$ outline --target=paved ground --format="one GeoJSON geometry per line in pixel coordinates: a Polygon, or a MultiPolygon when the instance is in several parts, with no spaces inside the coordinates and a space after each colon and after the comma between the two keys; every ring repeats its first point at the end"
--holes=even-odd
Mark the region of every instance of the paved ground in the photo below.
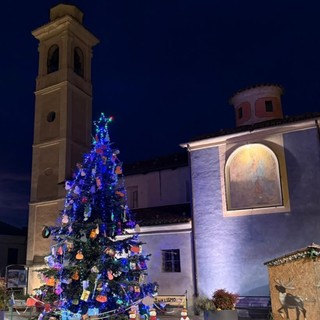
{"type": "MultiPolygon", "coordinates": [[[[37,319],[37,318],[34,312],[31,315],[30,311],[26,310],[21,310],[17,312],[16,311],[10,312],[11,311],[6,311],[4,316],[4,320],[19,320],[33,319],[37,319]]],[[[168,316],[158,316],[157,314],[157,319],[160,320],[180,320],[180,316],[174,316],[176,315],[168,316]]],[[[189,316],[190,320],[203,320],[203,317],[201,316],[189,316]]],[[[1,318],[0,316],[0,320],[3,320],[1,318]]]]}
{"type": "MultiPolygon", "coordinates": [[[[11,311],[6,311],[3,318],[0,317],[0,320],[16,320],[37,319],[36,314],[34,313],[30,313],[30,311],[28,310],[22,309],[24,310],[15,311],[9,312],[11,311]]],[[[157,320],[180,320],[180,315],[178,314],[173,314],[169,316],[167,315],[161,315],[157,314],[157,320]]],[[[204,320],[203,316],[189,315],[189,319],[192,320],[204,320]]],[[[239,315],[239,320],[247,320],[254,319],[243,314],[239,315]]],[[[267,318],[263,317],[261,318],[254,318],[257,320],[267,320],[267,318]]]]}

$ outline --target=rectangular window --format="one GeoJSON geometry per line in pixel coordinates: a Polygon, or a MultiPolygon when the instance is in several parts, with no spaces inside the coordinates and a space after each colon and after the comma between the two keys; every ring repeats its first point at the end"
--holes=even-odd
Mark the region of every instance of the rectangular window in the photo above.
{"type": "Polygon", "coordinates": [[[268,100],[266,101],[265,102],[265,108],[266,112],[273,112],[273,106],[272,101],[268,100]]]}
{"type": "Polygon", "coordinates": [[[7,264],[9,265],[13,264],[17,264],[18,262],[18,249],[16,248],[8,248],[7,257],[7,264]]]}
{"type": "Polygon", "coordinates": [[[169,250],[162,250],[162,272],[181,272],[180,259],[180,250],[178,249],[171,249],[169,250]]]}
{"type": "Polygon", "coordinates": [[[130,209],[135,209],[139,207],[138,198],[138,186],[132,186],[127,188],[128,204],[130,209]]]}
{"type": "Polygon", "coordinates": [[[240,108],[238,110],[238,119],[241,119],[243,116],[243,110],[244,109],[240,108]]]}

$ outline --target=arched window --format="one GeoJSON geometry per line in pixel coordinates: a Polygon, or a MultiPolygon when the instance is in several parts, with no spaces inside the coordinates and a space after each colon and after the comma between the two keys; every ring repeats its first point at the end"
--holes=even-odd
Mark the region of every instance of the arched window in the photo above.
{"type": "Polygon", "coordinates": [[[78,47],[77,46],[74,50],[74,72],[80,76],[83,77],[84,75],[84,58],[82,50],[78,47]]]}
{"type": "Polygon", "coordinates": [[[59,47],[56,45],[52,45],[49,50],[48,52],[47,63],[47,72],[48,74],[56,71],[59,69],[59,47]]]}
{"type": "Polygon", "coordinates": [[[268,147],[262,144],[256,143],[240,146],[231,154],[226,163],[225,172],[226,182],[227,210],[237,210],[279,206],[283,206],[283,201],[280,176],[279,162],[274,152],[268,147]]]}

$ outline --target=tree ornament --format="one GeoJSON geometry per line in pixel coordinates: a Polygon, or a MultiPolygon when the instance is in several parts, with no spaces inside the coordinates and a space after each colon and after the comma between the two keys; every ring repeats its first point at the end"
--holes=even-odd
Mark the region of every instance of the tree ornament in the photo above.
{"type": "Polygon", "coordinates": [[[68,215],[64,214],[62,217],[62,223],[64,224],[68,224],[69,223],[69,219],[68,215]]]}
{"type": "Polygon", "coordinates": [[[75,271],[73,275],[72,274],[72,279],[77,281],[78,279],[79,281],[79,275],[78,271],[75,271]]]}
{"type": "Polygon", "coordinates": [[[59,282],[56,286],[55,291],[56,294],[59,295],[63,292],[63,288],[62,290],[61,286],[59,282]]]}
{"type": "Polygon", "coordinates": [[[90,237],[89,235],[90,239],[95,239],[97,236],[96,229],[92,229],[90,233],[90,237]]]}
{"type": "Polygon", "coordinates": [[[50,312],[51,311],[51,307],[50,304],[46,303],[45,305],[44,303],[44,311],[46,312],[50,312]]]}
{"type": "Polygon", "coordinates": [[[91,272],[94,273],[99,273],[99,271],[97,267],[95,266],[94,265],[91,269],[91,272]]]}
{"type": "Polygon", "coordinates": [[[88,314],[87,312],[88,316],[94,316],[99,314],[99,309],[97,308],[88,308],[88,314]]]}
{"type": "Polygon", "coordinates": [[[75,186],[74,190],[72,191],[77,195],[79,195],[81,191],[79,187],[80,186],[75,186]]]}
{"type": "Polygon", "coordinates": [[[76,259],[78,260],[82,260],[84,257],[81,251],[82,250],[78,250],[77,254],[76,255],[76,259]]]}
{"type": "Polygon", "coordinates": [[[50,234],[51,236],[51,231],[49,227],[45,226],[42,228],[42,237],[45,238],[49,238],[50,234]]]}
{"type": "Polygon", "coordinates": [[[139,246],[131,246],[130,251],[131,249],[131,252],[135,253],[139,253],[140,251],[140,250],[139,246]]]}
{"type": "Polygon", "coordinates": [[[116,278],[120,276],[122,272],[119,270],[120,271],[116,271],[112,273],[115,278],[116,276],[116,278]]]}
{"type": "Polygon", "coordinates": [[[72,185],[72,182],[70,181],[66,181],[65,184],[65,190],[67,190],[67,191],[71,189],[72,185]]]}
{"type": "Polygon", "coordinates": [[[68,252],[72,251],[74,247],[74,245],[72,241],[66,241],[66,245],[67,249],[68,252]]]}
{"type": "Polygon", "coordinates": [[[134,286],[134,292],[139,293],[140,293],[140,287],[138,286],[134,286]]]}
{"type": "Polygon", "coordinates": [[[100,177],[96,177],[96,184],[99,190],[101,187],[101,181],[100,177]]]}
{"type": "Polygon", "coordinates": [[[85,170],[80,170],[80,174],[82,177],[86,175],[86,174],[85,170]]]}
{"type": "Polygon", "coordinates": [[[84,209],[84,221],[88,220],[88,219],[91,215],[91,208],[90,204],[87,204],[84,209]]]}
{"type": "Polygon", "coordinates": [[[115,172],[115,173],[119,175],[122,174],[122,170],[121,166],[117,166],[115,172]]]}
{"type": "Polygon", "coordinates": [[[83,167],[81,163],[77,162],[79,163],[76,163],[76,167],[78,168],[79,172],[82,168],[83,167]]]}
{"type": "Polygon", "coordinates": [[[84,280],[83,279],[82,284],[83,289],[87,289],[89,286],[89,280],[84,280]]]}
{"type": "Polygon", "coordinates": [[[63,255],[63,249],[60,245],[59,248],[57,250],[57,255],[63,255]]]}
{"type": "Polygon", "coordinates": [[[120,191],[119,191],[114,192],[121,197],[124,197],[124,193],[120,191]]]}
{"type": "Polygon", "coordinates": [[[84,196],[81,198],[81,202],[84,204],[88,202],[88,197],[84,196]]]}
{"type": "Polygon", "coordinates": [[[114,278],[112,271],[108,270],[107,272],[108,278],[109,280],[113,280],[114,278]]]}
{"type": "Polygon", "coordinates": [[[134,262],[130,262],[129,267],[130,265],[130,270],[136,270],[137,268],[136,267],[136,263],[134,262]]]}
{"type": "Polygon", "coordinates": [[[72,279],[71,278],[67,279],[66,278],[62,278],[61,281],[61,283],[68,284],[72,283],[72,279]]]}
{"type": "Polygon", "coordinates": [[[80,298],[80,300],[86,301],[88,300],[90,295],[90,291],[86,290],[83,290],[82,294],[80,298]]]}
{"type": "Polygon", "coordinates": [[[87,242],[87,238],[85,233],[84,232],[81,236],[80,240],[85,243],[87,242]]]}
{"type": "Polygon", "coordinates": [[[122,228],[120,220],[117,224],[117,233],[118,235],[122,234],[122,228]]]}
{"type": "Polygon", "coordinates": [[[54,263],[54,258],[50,255],[45,257],[44,256],[44,260],[47,266],[52,267],[53,267],[54,263]]]}
{"type": "Polygon", "coordinates": [[[112,248],[108,247],[105,249],[105,253],[109,255],[110,257],[114,257],[115,255],[115,250],[112,248]]]}
{"type": "Polygon", "coordinates": [[[103,295],[97,295],[96,300],[99,302],[103,303],[107,301],[107,297],[103,295]]]}
{"type": "Polygon", "coordinates": [[[52,287],[55,286],[55,280],[53,276],[52,276],[48,278],[46,282],[47,285],[52,287]]]}
{"type": "Polygon", "coordinates": [[[139,277],[139,284],[142,284],[144,280],[144,275],[142,272],[139,277]]]}
{"type": "Polygon", "coordinates": [[[26,306],[28,307],[32,307],[36,305],[36,300],[32,297],[28,297],[30,298],[27,298],[26,302],[26,306]]]}

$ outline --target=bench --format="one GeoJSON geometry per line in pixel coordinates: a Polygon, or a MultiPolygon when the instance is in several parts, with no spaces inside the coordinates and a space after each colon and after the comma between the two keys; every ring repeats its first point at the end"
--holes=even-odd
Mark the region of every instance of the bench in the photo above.
{"type": "Polygon", "coordinates": [[[238,310],[239,319],[257,319],[266,320],[270,318],[271,310],[271,303],[270,296],[240,296],[238,301],[236,305],[236,309],[238,310]]]}
{"type": "Polygon", "coordinates": [[[164,315],[177,314],[178,312],[180,313],[182,309],[187,309],[187,293],[186,293],[182,295],[158,295],[154,297],[154,305],[157,309],[157,313],[164,315]]]}

